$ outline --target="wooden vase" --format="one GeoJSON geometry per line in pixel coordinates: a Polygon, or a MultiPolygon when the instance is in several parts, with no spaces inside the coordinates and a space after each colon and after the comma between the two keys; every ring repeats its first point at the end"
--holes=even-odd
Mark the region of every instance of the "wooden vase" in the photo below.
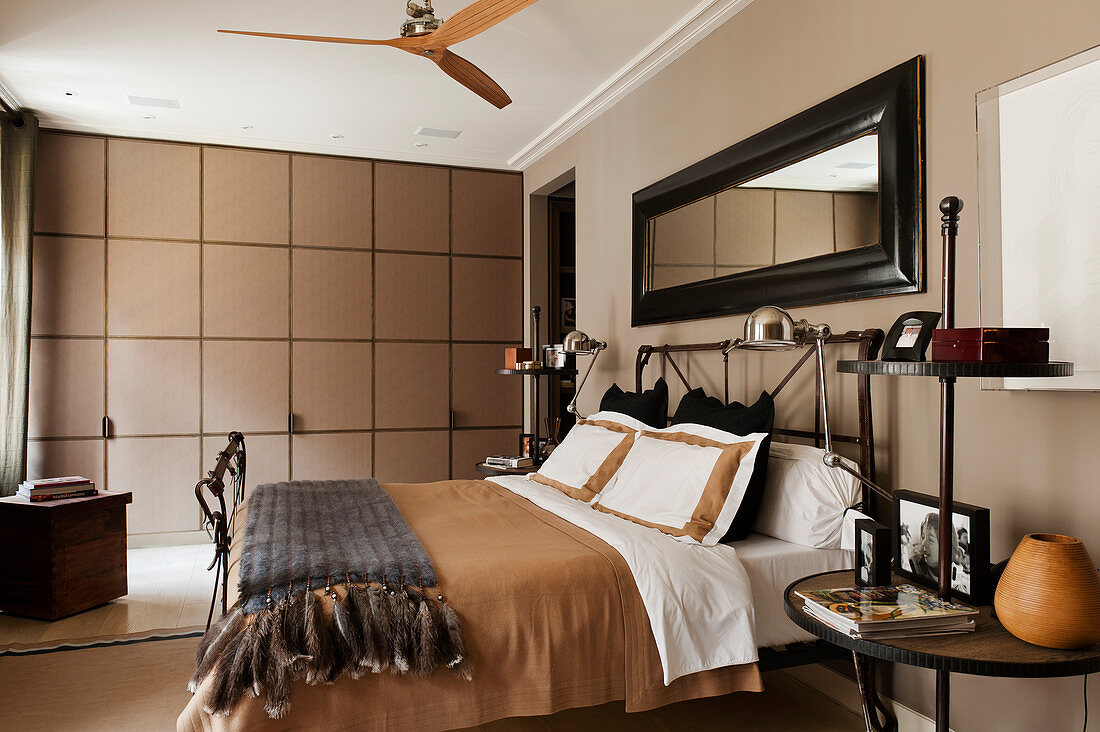
{"type": "Polygon", "coordinates": [[[1084,544],[1076,538],[1054,534],[1028,534],[1013,553],[998,584],[994,601],[997,616],[1008,631],[1022,640],[1039,646],[1060,649],[1076,649],[1089,646],[1100,639],[1100,576],[1084,544]]]}

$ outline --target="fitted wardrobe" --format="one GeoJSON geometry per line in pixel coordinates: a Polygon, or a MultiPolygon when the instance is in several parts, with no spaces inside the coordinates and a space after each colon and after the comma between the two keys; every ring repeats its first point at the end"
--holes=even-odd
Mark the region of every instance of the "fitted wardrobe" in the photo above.
{"type": "Polygon", "coordinates": [[[200,529],[193,489],[232,429],[247,435],[249,485],[280,480],[377,476],[383,482],[418,482],[475,476],[473,464],[488,453],[514,450],[522,415],[520,380],[494,375],[505,347],[522,341],[522,181],[513,173],[43,131],[37,155],[33,275],[29,476],[81,473],[108,489],[133,491],[128,530],[135,534],[172,534],[200,529]]]}

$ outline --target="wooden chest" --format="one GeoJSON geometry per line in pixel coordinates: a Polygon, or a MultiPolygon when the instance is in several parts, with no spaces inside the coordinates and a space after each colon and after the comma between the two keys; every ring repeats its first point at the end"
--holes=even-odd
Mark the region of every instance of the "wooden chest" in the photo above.
{"type": "Polygon", "coordinates": [[[127,566],[126,505],[132,501],[131,493],[102,493],[91,497],[33,503],[18,497],[0,498],[0,610],[41,619],[52,620],[95,607],[127,593],[127,566]]]}
{"type": "Polygon", "coordinates": [[[931,361],[946,362],[1019,363],[1047,363],[1049,359],[1049,328],[956,328],[952,329],[938,329],[934,331],[931,346],[931,361]]]}

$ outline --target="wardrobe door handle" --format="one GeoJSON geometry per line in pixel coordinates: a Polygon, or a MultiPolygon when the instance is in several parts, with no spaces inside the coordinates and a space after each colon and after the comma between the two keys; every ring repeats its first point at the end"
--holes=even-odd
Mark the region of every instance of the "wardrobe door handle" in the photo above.
{"type": "Polygon", "coordinates": [[[101,427],[101,434],[103,439],[109,439],[111,436],[111,429],[112,425],[109,416],[102,416],[101,427]]]}
{"type": "Polygon", "coordinates": [[[287,419],[287,430],[288,434],[294,434],[294,417],[293,412],[289,412],[287,419]]]}

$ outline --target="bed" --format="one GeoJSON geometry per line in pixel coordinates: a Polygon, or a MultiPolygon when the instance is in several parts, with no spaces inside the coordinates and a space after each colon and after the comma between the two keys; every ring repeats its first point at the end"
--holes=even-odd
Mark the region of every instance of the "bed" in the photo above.
{"type": "MultiPolygon", "coordinates": [[[[202,709],[211,679],[204,681],[176,723],[178,730],[294,729],[324,726],[330,729],[455,729],[506,717],[538,715],[621,700],[628,711],[641,711],[683,700],[762,689],[761,670],[834,658],[837,652],[819,644],[784,617],[782,590],[798,576],[852,566],[850,549],[814,549],[756,533],[734,545],[692,546],[646,528],[594,510],[554,489],[517,475],[484,480],[456,480],[425,484],[387,484],[384,488],[425,547],[449,601],[460,615],[473,670],[472,681],[439,669],[429,678],[381,673],[316,685],[294,682],[292,705],[281,719],[270,719],[261,697],[244,697],[228,716],[212,716],[202,709]]],[[[858,445],[862,470],[874,476],[869,381],[860,380],[860,436],[833,438],[858,445]]],[[[721,343],[639,348],[637,380],[653,354],[660,354],[682,376],[671,354],[684,351],[720,352],[728,364],[727,349],[721,343]]],[[[834,343],[858,343],[862,358],[877,346],[881,331],[834,335],[834,343]]],[[[236,587],[241,542],[235,534],[230,559],[230,582],[236,587]]],[[[244,530],[247,502],[238,509],[235,532],[244,530]]],[[[823,436],[818,430],[787,435],[813,441],[823,436]]],[[[332,601],[323,595],[325,613],[332,614],[332,601]]],[[[777,394],[805,360],[781,381],[777,394]]]]}

